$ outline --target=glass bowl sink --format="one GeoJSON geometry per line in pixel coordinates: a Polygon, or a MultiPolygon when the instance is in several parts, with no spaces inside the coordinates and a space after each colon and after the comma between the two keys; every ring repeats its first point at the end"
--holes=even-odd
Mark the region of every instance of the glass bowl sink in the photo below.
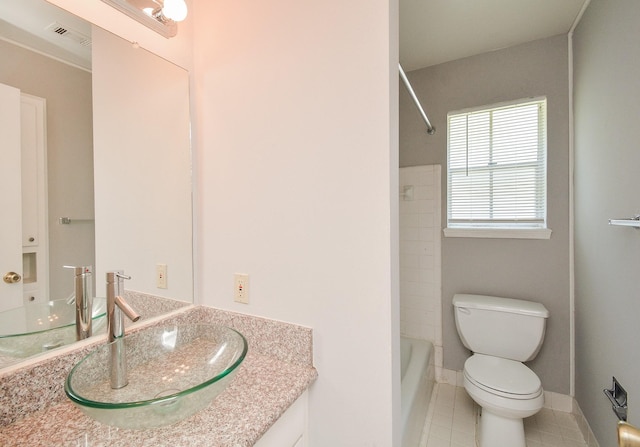
{"type": "Polygon", "coordinates": [[[207,406],[229,383],[237,371],[247,352],[247,343],[244,337],[235,330],[215,324],[181,324],[162,327],[148,328],[96,349],[80,361],[70,372],[65,383],[65,392],[74,404],[89,417],[106,424],[124,428],[142,429],[169,425],[184,419],[207,406]],[[116,343],[124,343],[124,356],[128,370],[127,374],[128,384],[121,389],[112,389],[110,383],[110,353],[116,343]]]}
{"type": "MultiPolygon", "coordinates": [[[[43,303],[30,303],[16,309],[0,312],[0,355],[10,358],[22,359],[27,357],[72,343],[76,341],[75,323],[75,304],[67,299],[59,299],[43,303]]],[[[93,333],[98,334],[105,331],[106,323],[106,298],[94,297],[93,302],[93,333]]]]}

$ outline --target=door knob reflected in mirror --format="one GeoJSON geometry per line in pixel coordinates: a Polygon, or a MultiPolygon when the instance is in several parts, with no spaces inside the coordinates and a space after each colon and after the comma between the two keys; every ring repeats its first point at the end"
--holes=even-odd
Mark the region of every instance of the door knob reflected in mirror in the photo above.
{"type": "Polygon", "coordinates": [[[15,272],[8,272],[4,275],[3,279],[5,283],[11,284],[20,282],[22,278],[21,275],[15,272]]]}

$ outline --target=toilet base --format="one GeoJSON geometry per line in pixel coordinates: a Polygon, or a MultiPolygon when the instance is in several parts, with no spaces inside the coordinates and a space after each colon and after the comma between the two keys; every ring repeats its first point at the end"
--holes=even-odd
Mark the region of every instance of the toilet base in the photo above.
{"type": "Polygon", "coordinates": [[[494,414],[483,407],[480,418],[479,431],[479,447],[526,447],[523,419],[515,418],[508,418],[494,414]]]}

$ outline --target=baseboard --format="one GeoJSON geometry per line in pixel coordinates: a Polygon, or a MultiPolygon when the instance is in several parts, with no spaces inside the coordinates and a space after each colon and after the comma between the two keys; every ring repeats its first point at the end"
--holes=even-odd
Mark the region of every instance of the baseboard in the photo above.
{"type": "Polygon", "coordinates": [[[589,424],[580,407],[577,401],[573,398],[573,408],[572,412],[576,420],[586,442],[588,447],[599,447],[599,444],[592,431],[589,424]]]}

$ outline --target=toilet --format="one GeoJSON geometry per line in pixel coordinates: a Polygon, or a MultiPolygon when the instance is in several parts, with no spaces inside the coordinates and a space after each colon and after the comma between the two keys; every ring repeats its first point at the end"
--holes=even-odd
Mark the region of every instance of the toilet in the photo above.
{"type": "Polygon", "coordinates": [[[478,431],[478,447],[525,447],[525,440],[523,419],[537,413],[543,407],[544,399],[542,384],[536,374],[522,363],[533,359],[540,350],[544,338],[546,321],[550,314],[542,304],[523,300],[479,295],[457,294],[453,300],[456,327],[462,342],[473,354],[465,361],[463,373],[465,389],[469,395],[482,409],[478,431]]]}

